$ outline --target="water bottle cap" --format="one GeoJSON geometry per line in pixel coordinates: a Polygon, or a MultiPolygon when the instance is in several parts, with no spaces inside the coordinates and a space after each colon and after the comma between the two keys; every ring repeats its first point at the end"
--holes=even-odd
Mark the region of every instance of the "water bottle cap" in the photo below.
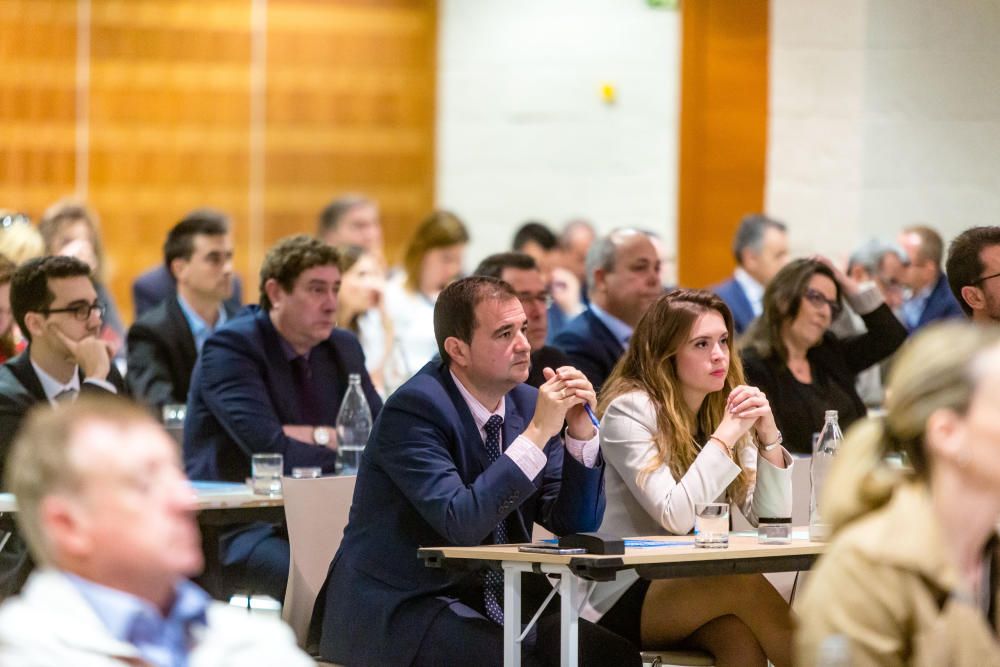
{"type": "Polygon", "coordinates": [[[825,410],[825,421],[835,420],[839,420],[839,414],[837,410],[825,410]]]}
{"type": "Polygon", "coordinates": [[[349,383],[360,383],[360,377],[361,377],[359,373],[350,373],[348,377],[349,381],[349,383]]]}

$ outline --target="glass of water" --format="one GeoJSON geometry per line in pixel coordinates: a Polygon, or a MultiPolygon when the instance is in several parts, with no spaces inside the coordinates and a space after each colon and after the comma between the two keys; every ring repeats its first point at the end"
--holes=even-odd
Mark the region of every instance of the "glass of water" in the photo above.
{"type": "Polygon", "coordinates": [[[703,548],[727,548],[729,539],[729,503],[697,503],[695,507],[695,546],[703,548]]]}
{"type": "Polygon", "coordinates": [[[283,470],[283,455],[274,453],[260,453],[252,455],[252,485],[253,493],[258,495],[277,496],[281,494],[281,478],[283,470]]]}

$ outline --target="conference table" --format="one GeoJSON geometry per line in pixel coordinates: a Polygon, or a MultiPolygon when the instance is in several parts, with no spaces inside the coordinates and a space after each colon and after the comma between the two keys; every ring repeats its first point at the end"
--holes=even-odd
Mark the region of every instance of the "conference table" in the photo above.
{"type": "Polygon", "coordinates": [[[642,578],[651,579],[714,575],[784,572],[808,570],[823,551],[824,544],[809,541],[807,529],[796,529],[789,544],[759,544],[756,531],[731,533],[729,547],[725,549],[706,549],[694,547],[693,536],[656,536],[635,538],[636,542],[657,545],[630,547],[626,540],[625,555],[562,555],[520,552],[517,545],[486,545],[471,547],[428,547],[419,550],[419,556],[428,567],[467,569],[477,570],[486,567],[503,570],[504,576],[504,667],[519,667],[521,660],[520,641],[527,632],[521,628],[521,573],[532,572],[559,576],[558,590],[561,600],[561,667],[576,667],[579,659],[578,618],[583,588],[580,581],[611,581],[622,570],[634,570],[642,578]]]}

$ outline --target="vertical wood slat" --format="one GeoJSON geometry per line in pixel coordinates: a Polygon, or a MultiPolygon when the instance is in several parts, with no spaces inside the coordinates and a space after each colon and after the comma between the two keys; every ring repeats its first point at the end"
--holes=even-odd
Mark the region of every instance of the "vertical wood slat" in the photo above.
{"type": "Polygon", "coordinates": [[[764,198],[767,128],[768,62],[768,0],[690,0],[682,4],[682,42],[678,240],[680,284],[701,288],[725,279],[734,266],[731,250],[732,236],[742,215],[762,210],[764,198]]]}

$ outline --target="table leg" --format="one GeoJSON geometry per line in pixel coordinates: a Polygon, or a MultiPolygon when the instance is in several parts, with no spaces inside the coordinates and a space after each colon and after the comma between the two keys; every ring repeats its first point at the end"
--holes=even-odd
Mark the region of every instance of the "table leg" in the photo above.
{"type": "Polygon", "coordinates": [[[577,577],[567,571],[562,574],[560,581],[561,613],[561,667],[577,667],[579,660],[579,625],[577,595],[577,577]]]}
{"type": "Polygon", "coordinates": [[[504,581],[504,667],[521,667],[521,645],[519,638],[521,627],[521,579],[520,572],[516,565],[510,565],[503,563],[504,581]]]}

